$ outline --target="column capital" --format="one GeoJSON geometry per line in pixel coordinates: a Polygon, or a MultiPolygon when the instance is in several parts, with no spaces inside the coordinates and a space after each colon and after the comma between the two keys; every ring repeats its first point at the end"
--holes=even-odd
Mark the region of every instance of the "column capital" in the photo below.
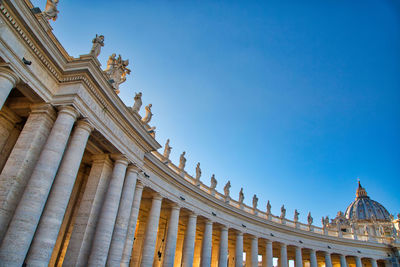
{"type": "Polygon", "coordinates": [[[267,239],[266,241],[265,239],[266,243],[267,244],[272,244],[272,241],[267,239]]]}
{"type": "Polygon", "coordinates": [[[41,114],[49,116],[53,121],[56,119],[56,112],[54,108],[51,104],[41,103],[39,104],[31,104],[30,107],[30,114],[41,114]]]}
{"type": "Polygon", "coordinates": [[[136,186],[137,189],[143,189],[144,187],[143,182],[142,184],[141,180],[137,179],[136,186]]]}
{"type": "Polygon", "coordinates": [[[111,161],[109,155],[110,154],[93,154],[91,158],[93,163],[102,163],[106,162],[110,164],[111,166],[111,161]]]}
{"type": "Polygon", "coordinates": [[[281,249],[283,247],[287,247],[287,244],[282,242],[280,242],[281,249]]]}
{"type": "Polygon", "coordinates": [[[205,224],[208,225],[212,224],[211,225],[214,223],[213,222],[213,221],[208,218],[205,219],[205,224]]]}
{"type": "Polygon", "coordinates": [[[172,203],[170,209],[173,210],[180,210],[181,208],[181,206],[177,203],[172,203]]]}
{"type": "Polygon", "coordinates": [[[12,70],[5,67],[0,67],[0,77],[4,78],[9,80],[13,85],[14,86],[21,81],[18,75],[13,71],[12,70]]]}
{"type": "Polygon", "coordinates": [[[221,231],[228,231],[229,227],[228,227],[225,225],[221,225],[220,228],[221,231]]]}
{"type": "Polygon", "coordinates": [[[191,211],[188,216],[190,218],[197,218],[197,216],[198,216],[195,212],[191,211]]]}
{"type": "Polygon", "coordinates": [[[79,128],[83,129],[90,133],[92,132],[94,128],[87,119],[82,119],[78,121],[76,127],[79,128]]]}
{"type": "Polygon", "coordinates": [[[66,105],[62,105],[64,106],[60,106],[58,107],[59,113],[60,114],[65,114],[69,115],[75,119],[77,119],[79,115],[79,112],[72,106],[66,105]]]}
{"type": "Polygon", "coordinates": [[[150,195],[152,195],[152,199],[155,200],[160,200],[160,201],[164,198],[157,192],[155,192],[150,195]]]}
{"type": "Polygon", "coordinates": [[[129,163],[129,162],[125,155],[123,154],[112,154],[111,157],[115,162],[115,164],[122,164],[127,166],[129,163]]]}
{"type": "Polygon", "coordinates": [[[243,236],[243,232],[239,231],[237,231],[236,234],[236,236],[243,236]]]}
{"type": "Polygon", "coordinates": [[[127,172],[134,172],[138,174],[139,174],[140,170],[135,164],[129,164],[128,169],[127,167],[127,172]]]}

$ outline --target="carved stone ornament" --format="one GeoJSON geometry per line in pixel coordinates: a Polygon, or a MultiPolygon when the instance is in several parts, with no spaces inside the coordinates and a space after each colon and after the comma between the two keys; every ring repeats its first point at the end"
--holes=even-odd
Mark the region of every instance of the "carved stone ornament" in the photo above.
{"type": "Polygon", "coordinates": [[[253,206],[253,209],[257,209],[258,203],[258,199],[256,194],[254,194],[252,202],[253,206]]]}
{"type": "Polygon", "coordinates": [[[104,71],[108,78],[111,85],[113,86],[114,90],[118,95],[119,91],[119,85],[126,81],[126,75],[130,74],[131,70],[127,67],[129,64],[129,60],[122,60],[121,55],[119,55],[117,59],[115,53],[111,55],[107,61],[107,67],[104,71]]]}
{"type": "Polygon", "coordinates": [[[212,174],[211,179],[211,183],[210,187],[212,190],[216,190],[215,189],[217,185],[217,181],[214,174],[212,174]]]}
{"type": "Polygon", "coordinates": [[[299,218],[299,214],[301,214],[296,210],[298,209],[295,209],[294,214],[294,222],[298,222],[299,218]]]}
{"type": "Polygon", "coordinates": [[[56,21],[59,12],[57,8],[57,7],[59,0],[47,0],[46,7],[45,5],[45,9],[42,13],[45,17],[48,20],[53,19],[51,20],[56,21]]]}
{"type": "Polygon", "coordinates": [[[196,180],[200,180],[201,174],[202,173],[200,167],[200,163],[197,163],[196,168],[196,178],[195,176],[196,180]]]}
{"type": "Polygon", "coordinates": [[[307,218],[308,225],[312,225],[313,221],[313,219],[311,215],[311,212],[309,212],[307,218]]]}
{"type": "Polygon", "coordinates": [[[153,113],[151,111],[152,104],[150,104],[146,106],[145,109],[146,113],[144,117],[142,118],[142,122],[148,124],[150,122],[153,115],[153,113]]]}
{"type": "Polygon", "coordinates": [[[132,111],[137,113],[139,112],[142,105],[142,93],[140,92],[138,93],[136,93],[134,99],[134,104],[131,109],[132,111]]]}
{"type": "Polygon", "coordinates": [[[286,210],[283,204],[281,208],[281,213],[280,218],[283,219],[285,218],[286,214],[286,210]]]}
{"type": "Polygon", "coordinates": [[[170,140],[168,138],[165,145],[165,146],[163,155],[165,159],[169,159],[169,158],[172,148],[169,144],[170,140]]]}
{"type": "Polygon", "coordinates": [[[105,46],[104,45],[104,36],[102,35],[98,36],[96,33],[96,37],[92,40],[93,46],[92,44],[92,48],[89,54],[97,58],[99,55],[101,51],[101,47],[105,46]]]}
{"type": "Polygon", "coordinates": [[[179,169],[184,170],[186,162],[185,154],[185,150],[180,156],[179,169]]]}
{"type": "Polygon", "coordinates": [[[239,193],[239,199],[238,200],[240,204],[243,204],[244,198],[243,188],[242,187],[239,193]]]}
{"type": "Polygon", "coordinates": [[[224,193],[225,197],[229,197],[230,193],[230,189],[231,185],[229,180],[224,187],[224,193]]]}
{"type": "Polygon", "coordinates": [[[266,212],[268,215],[271,214],[271,205],[269,199],[266,206],[267,211],[266,209],[266,212]]]}

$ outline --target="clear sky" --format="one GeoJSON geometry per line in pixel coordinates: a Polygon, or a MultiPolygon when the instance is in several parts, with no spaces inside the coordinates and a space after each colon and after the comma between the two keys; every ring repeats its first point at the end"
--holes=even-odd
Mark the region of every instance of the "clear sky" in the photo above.
{"type": "MultiPolygon", "coordinates": [[[[72,57],[88,53],[95,33],[105,35],[105,45],[99,58],[105,69],[106,60],[111,53],[121,54],[124,59],[129,59],[132,73],[121,87],[120,97],[129,106],[133,105],[134,92],[142,91],[144,105],[152,103],[154,116],[150,124],[157,127],[156,139],[162,146],[169,137],[173,148],[171,158],[177,165],[181,151],[186,151],[188,172],[194,174],[196,162],[201,162],[204,183],[209,184],[210,175],[215,172],[220,192],[229,178],[232,185],[231,194],[236,200],[240,188],[244,186],[245,202],[250,204],[254,193],[259,197],[259,207],[264,210],[267,199],[271,201],[273,213],[279,215],[282,203],[287,207],[287,217],[292,218],[295,207],[300,213],[300,220],[305,222],[309,210],[318,225],[322,216],[334,217],[339,210],[343,211],[354,200],[358,177],[372,199],[379,201],[393,214],[400,212],[400,6],[397,0],[358,0],[296,1],[282,0],[254,1],[121,1],[95,1],[61,0],[59,4],[59,19],[51,24],[57,37],[72,57]]],[[[42,0],[32,2],[43,10],[46,2],[42,0]]]]}

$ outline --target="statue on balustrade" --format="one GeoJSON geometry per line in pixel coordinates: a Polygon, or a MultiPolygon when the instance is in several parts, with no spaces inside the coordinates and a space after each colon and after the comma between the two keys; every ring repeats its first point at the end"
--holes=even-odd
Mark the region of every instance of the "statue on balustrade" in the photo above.
{"type": "Polygon", "coordinates": [[[119,91],[119,85],[126,81],[126,75],[130,74],[131,70],[127,67],[129,64],[129,60],[122,60],[121,55],[119,55],[117,59],[115,53],[113,53],[109,58],[107,62],[107,67],[104,71],[104,72],[107,76],[111,85],[113,86],[114,90],[118,95],[119,91]]]}
{"type": "Polygon", "coordinates": [[[308,225],[312,225],[313,221],[313,219],[311,215],[311,212],[309,212],[307,218],[308,225]]]}
{"type": "Polygon", "coordinates": [[[136,93],[134,99],[134,104],[131,109],[132,111],[137,113],[139,112],[142,105],[142,93],[140,92],[138,93],[136,93]]]}
{"type": "Polygon", "coordinates": [[[147,124],[151,121],[153,114],[151,111],[152,104],[150,104],[146,106],[145,109],[146,113],[144,117],[142,118],[142,122],[146,124],[147,124]]]}
{"type": "Polygon", "coordinates": [[[231,185],[229,180],[224,187],[224,193],[225,197],[229,197],[230,193],[230,189],[231,185]]]}
{"type": "Polygon", "coordinates": [[[99,55],[101,51],[101,47],[105,46],[104,45],[104,36],[102,35],[98,36],[96,33],[96,37],[92,40],[93,46],[92,44],[92,48],[89,54],[97,58],[99,55]]]}
{"type": "Polygon", "coordinates": [[[266,206],[266,213],[267,215],[271,214],[271,205],[269,199],[266,206]]]}
{"type": "Polygon", "coordinates": [[[258,205],[258,198],[256,194],[254,194],[252,203],[253,205],[253,209],[256,210],[258,205]]]}
{"type": "Polygon", "coordinates": [[[238,200],[240,204],[243,204],[244,198],[243,188],[242,187],[239,193],[239,199],[238,200]]]}
{"type": "Polygon", "coordinates": [[[186,162],[185,154],[185,150],[180,156],[180,158],[179,169],[184,170],[186,162]]]}
{"type": "Polygon", "coordinates": [[[57,7],[59,0],[47,0],[46,7],[45,5],[45,9],[42,13],[47,20],[53,19],[51,20],[56,21],[59,12],[57,8],[57,7]]]}
{"type": "Polygon", "coordinates": [[[200,180],[201,174],[200,163],[197,163],[196,168],[196,176],[195,178],[198,182],[200,180]]]}
{"type": "Polygon", "coordinates": [[[210,186],[211,190],[215,190],[215,189],[217,185],[217,181],[214,174],[212,174],[211,178],[211,182],[210,186]]]}
{"type": "Polygon", "coordinates": [[[170,147],[169,143],[170,141],[171,140],[167,139],[165,146],[163,155],[165,159],[169,159],[169,158],[171,151],[172,147],[170,147]]]}
{"type": "Polygon", "coordinates": [[[325,218],[325,225],[328,226],[329,226],[329,218],[327,215],[325,218]]]}
{"type": "Polygon", "coordinates": [[[294,214],[294,222],[298,222],[299,216],[300,213],[296,210],[298,209],[295,209],[294,214]]]}
{"type": "Polygon", "coordinates": [[[282,205],[281,210],[281,212],[280,219],[284,219],[286,214],[286,210],[284,206],[285,205],[282,205]]]}

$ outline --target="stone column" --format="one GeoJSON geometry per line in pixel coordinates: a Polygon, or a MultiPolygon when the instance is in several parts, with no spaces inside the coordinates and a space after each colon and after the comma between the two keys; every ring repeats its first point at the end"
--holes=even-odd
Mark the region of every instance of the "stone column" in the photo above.
{"type": "Polygon", "coordinates": [[[162,197],[156,193],[153,197],[152,202],[152,206],[149,215],[146,229],[142,249],[142,253],[141,262],[140,266],[152,266],[154,258],[155,248],[157,236],[159,221],[160,214],[162,201],[162,197]]]}
{"type": "Polygon", "coordinates": [[[182,256],[182,267],[191,267],[193,263],[194,249],[195,241],[196,227],[197,215],[193,213],[189,215],[184,241],[182,256]]]}
{"type": "Polygon", "coordinates": [[[4,236],[7,228],[30,177],[41,152],[43,146],[48,136],[56,118],[56,114],[51,105],[45,105],[35,105],[31,107],[31,112],[15,145],[0,175],[0,243],[4,236]]]}
{"type": "Polygon", "coordinates": [[[287,250],[287,245],[283,243],[281,243],[280,259],[281,265],[280,267],[288,267],[287,250]]]}
{"type": "Polygon", "coordinates": [[[168,225],[168,230],[166,240],[166,244],[164,252],[164,258],[162,266],[165,267],[169,267],[174,265],[175,256],[175,252],[177,240],[178,229],[179,219],[180,209],[179,205],[175,204],[173,204],[171,208],[168,225]]]}
{"type": "Polygon", "coordinates": [[[256,237],[252,237],[251,242],[251,264],[253,267],[257,267],[258,265],[258,238],[256,237]]]}
{"type": "Polygon", "coordinates": [[[19,135],[21,131],[20,123],[22,120],[18,115],[6,106],[2,106],[4,107],[0,110],[0,171],[4,166],[5,162],[16,142],[19,135]]]}
{"type": "Polygon", "coordinates": [[[61,107],[57,118],[41,153],[21,199],[18,205],[13,218],[3,240],[0,250],[0,266],[22,266],[27,253],[48,196],[63,155],[72,128],[78,114],[74,108],[69,106],[61,107]]]}
{"type": "Polygon", "coordinates": [[[237,232],[236,237],[235,255],[235,267],[243,267],[243,233],[241,232],[237,232]]]}
{"type": "Polygon", "coordinates": [[[267,240],[266,243],[266,250],[265,254],[266,260],[266,267],[273,267],[273,247],[272,242],[271,240],[267,240]]]}
{"type": "Polygon", "coordinates": [[[340,255],[340,266],[343,267],[347,267],[347,263],[345,255],[340,255]]]}
{"type": "Polygon", "coordinates": [[[220,232],[220,236],[219,253],[218,267],[227,267],[228,257],[228,228],[225,226],[221,226],[220,232]]]}
{"type": "Polygon", "coordinates": [[[16,85],[19,81],[20,80],[18,76],[11,70],[4,67],[0,67],[0,109],[2,108],[10,92],[16,85]]]}
{"type": "Polygon", "coordinates": [[[67,251],[64,259],[63,266],[77,266],[86,267],[96,226],[99,218],[101,209],[110,179],[112,171],[113,165],[107,154],[100,154],[92,156],[92,165],[78,210],[69,242],[67,251]]]}
{"type": "Polygon", "coordinates": [[[200,266],[203,267],[208,267],[211,265],[211,261],[212,241],[212,229],[213,225],[212,221],[208,220],[206,220],[205,225],[202,244],[201,258],[201,262],[200,266]]]}
{"type": "Polygon", "coordinates": [[[122,258],[121,261],[121,267],[128,267],[130,261],[132,250],[134,240],[134,236],[136,228],[140,206],[142,195],[143,190],[143,186],[141,182],[137,180],[134,196],[128,227],[128,229],[125,241],[122,258]]]}
{"type": "Polygon", "coordinates": [[[330,253],[326,251],[325,254],[325,263],[326,267],[332,267],[331,255],[330,253]]]}
{"type": "Polygon", "coordinates": [[[106,263],[111,240],[114,227],[118,210],[123,185],[127,167],[129,161],[122,155],[118,155],[115,159],[114,166],[110,182],[97,225],[91,251],[88,262],[88,266],[104,266],[106,263]]]}
{"type": "Polygon", "coordinates": [[[310,249],[310,267],[318,267],[317,259],[316,255],[316,251],[312,249],[310,249]]]}
{"type": "Polygon", "coordinates": [[[82,120],[77,123],[76,128],[69,143],[55,179],[37,230],[26,260],[29,266],[44,266],[48,265],[53,251],[64,216],[81,162],[83,156],[87,141],[92,130],[91,126],[86,120],[82,120]]]}
{"type": "Polygon", "coordinates": [[[375,259],[370,258],[372,259],[370,259],[371,265],[373,267],[378,267],[377,262],[377,260],[375,259]]]}
{"type": "Polygon", "coordinates": [[[115,225],[109,252],[107,260],[107,266],[120,266],[127,233],[129,220],[132,207],[137,178],[139,169],[135,166],[132,165],[128,167],[123,188],[121,199],[119,207],[118,214],[115,225]]]}
{"type": "Polygon", "coordinates": [[[301,247],[295,247],[295,267],[303,267],[302,256],[302,251],[301,247]]]}
{"type": "Polygon", "coordinates": [[[362,265],[361,258],[359,256],[355,256],[356,267],[362,267],[362,265]]]}

